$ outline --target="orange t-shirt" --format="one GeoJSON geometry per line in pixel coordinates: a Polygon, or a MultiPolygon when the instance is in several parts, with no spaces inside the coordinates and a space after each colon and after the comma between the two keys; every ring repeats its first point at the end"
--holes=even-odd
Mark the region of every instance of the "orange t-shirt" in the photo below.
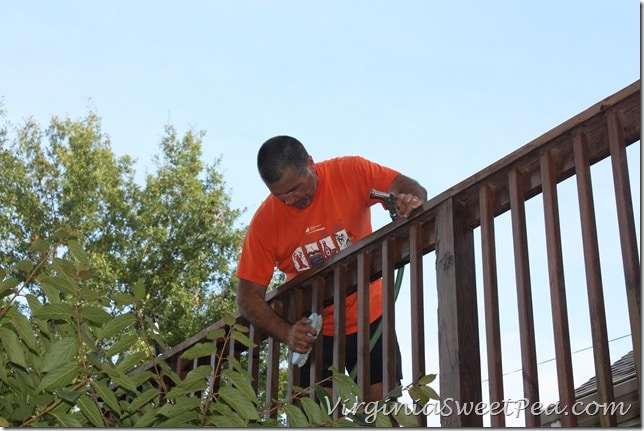
{"type": "MultiPolygon", "coordinates": [[[[370,198],[371,188],[386,192],[399,172],[357,156],[344,156],[314,164],[319,179],[318,187],[311,203],[307,208],[301,210],[287,205],[274,196],[270,194],[257,210],[251,221],[244,243],[236,275],[239,278],[268,286],[276,267],[285,274],[288,280],[305,271],[321,264],[329,257],[372,233],[370,206],[382,201],[370,198]]],[[[382,298],[381,279],[371,283],[370,292],[370,322],[375,320],[382,315],[382,298]]],[[[357,332],[357,292],[347,296],[346,334],[357,332]]],[[[333,336],[333,304],[323,309],[323,335],[333,336]]]]}

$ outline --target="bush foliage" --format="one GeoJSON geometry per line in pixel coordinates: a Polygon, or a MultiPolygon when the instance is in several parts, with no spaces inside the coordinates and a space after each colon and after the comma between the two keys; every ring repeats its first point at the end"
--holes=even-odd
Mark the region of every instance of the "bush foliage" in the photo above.
{"type": "Polygon", "coordinates": [[[357,386],[347,375],[335,373],[334,378],[340,397],[347,408],[342,415],[328,414],[331,403],[325,390],[320,385],[296,392],[291,402],[276,400],[268,407],[262,404],[251,384],[251,376],[238,360],[223,355],[228,349],[215,347],[232,339],[247,346],[253,345],[246,335],[248,329],[236,323],[232,315],[226,315],[224,327],[209,334],[210,342],[197,343],[182,355],[186,359],[215,356],[214,365],[199,366],[181,378],[156,354],[154,344],[163,342],[140,306],[146,294],[143,284],[134,285],[131,293],[108,294],[109,289],[102,290],[87,287],[92,276],[92,266],[82,246],[78,233],[66,225],[55,233],[55,244],[39,239],[31,244],[31,259],[19,262],[10,269],[0,269],[0,361],[0,427],[96,427],[107,426],[130,427],[220,426],[231,427],[264,426],[392,426],[392,419],[403,425],[416,426],[416,418],[404,409],[391,413],[397,404],[393,397],[400,396],[405,389],[420,403],[439,398],[429,385],[436,376],[430,375],[405,388],[398,388],[388,399],[377,405],[383,409],[356,408],[359,397],[357,386]],[[26,292],[31,284],[37,284],[46,294],[45,302],[26,292]],[[113,306],[124,311],[115,317],[104,310],[113,306]]]}

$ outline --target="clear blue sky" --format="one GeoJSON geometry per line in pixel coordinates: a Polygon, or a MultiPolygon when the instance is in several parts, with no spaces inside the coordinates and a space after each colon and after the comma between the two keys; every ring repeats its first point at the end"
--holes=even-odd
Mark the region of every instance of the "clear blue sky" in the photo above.
{"type": "MultiPolygon", "coordinates": [[[[171,123],[182,133],[191,128],[206,131],[203,160],[209,162],[221,155],[221,168],[236,208],[249,208],[241,222],[247,222],[267,192],[255,169],[256,148],[266,139],[277,134],[290,134],[302,140],[317,161],[338,155],[358,154],[400,170],[424,184],[432,197],[640,78],[640,2],[635,0],[540,0],[446,1],[419,0],[229,1],[4,0],[0,2],[0,38],[3,42],[0,71],[0,93],[9,121],[16,125],[32,115],[44,128],[52,116],[80,118],[91,108],[101,117],[115,153],[136,157],[140,174],[150,168],[166,123],[171,123]]],[[[387,214],[380,211],[373,220],[377,227],[387,221],[387,214]]],[[[508,372],[516,368],[511,362],[505,368],[508,372]]]]}

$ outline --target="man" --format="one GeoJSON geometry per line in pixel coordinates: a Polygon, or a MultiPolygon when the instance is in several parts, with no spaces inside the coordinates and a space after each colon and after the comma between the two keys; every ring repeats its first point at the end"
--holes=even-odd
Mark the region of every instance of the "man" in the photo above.
{"type": "MultiPolygon", "coordinates": [[[[370,189],[385,190],[396,195],[396,211],[399,216],[407,217],[428,198],[426,190],[415,181],[394,170],[355,156],[339,157],[316,164],[298,139],[287,136],[277,136],[266,141],[258,152],[257,163],[260,176],[271,193],[253,215],[243,246],[237,273],[238,278],[237,303],[242,316],[259,330],[285,343],[293,352],[306,353],[314,341],[317,333],[306,316],[293,324],[279,317],[265,301],[266,290],[276,267],[284,273],[288,280],[309,269],[322,263],[325,259],[372,233],[370,207],[380,201],[370,198],[370,189]]],[[[348,296],[346,302],[346,330],[347,336],[346,365],[349,370],[357,363],[357,293],[348,296]]],[[[383,398],[382,372],[382,349],[380,343],[371,352],[371,385],[365,401],[376,401],[383,398]]],[[[323,309],[323,378],[331,374],[327,369],[332,363],[333,312],[333,304],[323,309]]],[[[370,287],[370,322],[373,333],[382,315],[382,280],[375,280],[370,287]]],[[[398,348],[398,380],[403,379],[400,353],[398,348]]],[[[302,379],[308,378],[309,366],[309,362],[302,367],[302,379]]]]}

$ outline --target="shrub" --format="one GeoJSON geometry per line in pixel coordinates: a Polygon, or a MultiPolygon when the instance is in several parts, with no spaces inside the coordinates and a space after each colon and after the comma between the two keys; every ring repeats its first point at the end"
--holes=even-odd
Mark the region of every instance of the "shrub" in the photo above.
{"type": "Polygon", "coordinates": [[[184,352],[183,359],[215,356],[215,364],[196,367],[181,378],[155,353],[154,342],[163,342],[152,329],[151,321],[139,310],[146,291],[140,283],[132,287],[132,294],[118,294],[108,298],[105,291],[90,290],[85,284],[92,276],[91,265],[76,233],[67,225],[55,232],[52,244],[39,238],[31,244],[32,259],[20,262],[10,269],[0,269],[0,361],[0,427],[67,427],[111,426],[126,427],[222,426],[229,427],[264,426],[349,426],[372,425],[392,426],[391,417],[403,425],[416,425],[415,418],[403,409],[396,413],[385,413],[385,408],[400,405],[392,399],[406,390],[422,403],[439,397],[429,386],[435,376],[428,376],[405,388],[397,388],[387,401],[369,407],[358,403],[359,393],[356,385],[347,375],[336,373],[334,377],[345,412],[336,420],[329,414],[331,403],[325,390],[318,385],[296,391],[292,403],[276,401],[265,410],[252,387],[250,373],[233,357],[223,357],[228,348],[216,348],[232,339],[249,347],[253,344],[246,335],[248,329],[236,323],[231,315],[226,316],[224,327],[207,335],[211,341],[197,344],[184,352]],[[26,292],[31,283],[40,286],[46,297],[38,298],[26,292]],[[279,411],[276,420],[268,414],[279,411]],[[309,396],[312,390],[316,396],[316,402],[309,396]],[[115,316],[105,310],[116,310],[115,316]]]}

